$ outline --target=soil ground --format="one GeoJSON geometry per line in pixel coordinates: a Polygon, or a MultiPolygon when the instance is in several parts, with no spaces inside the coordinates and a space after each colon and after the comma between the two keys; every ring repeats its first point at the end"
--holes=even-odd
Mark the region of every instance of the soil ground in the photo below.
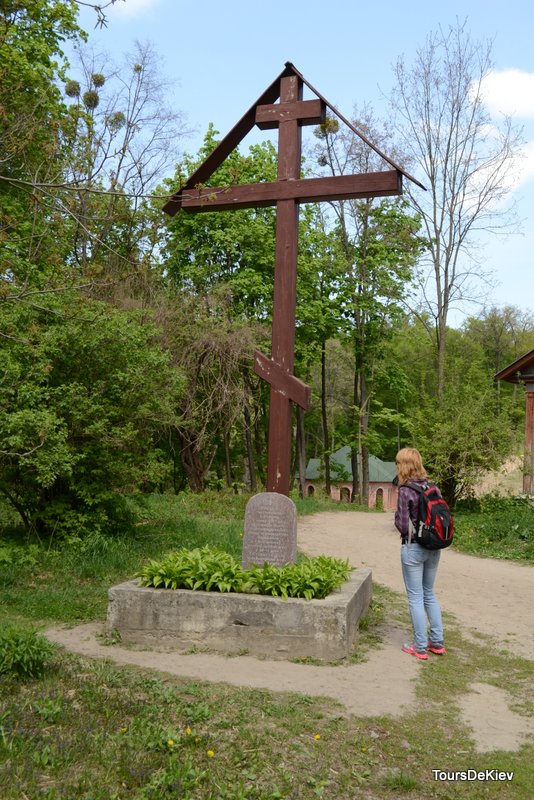
{"type": "MultiPolygon", "coordinates": [[[[365,662],[338,666],[319,666],[281,661],[269,661],[245,656],[227,657],[210,653],[180,653],[140,650],[102,643],[103,624],[51,629],[46,633],[50,639],[81,655],[106,659],[121,664],[129,664],[190,678],[279,691],[296,691],[311,695],[328,696],[341,703],[341,709],[358,716],[400,715],[415,703],[415,686],[419,671],[427,666],[402,652],[401,646],[411,635],[408,624],[390,622],[383,633],[383,644],[369,651],[365,662]]],[[[505,561],[479,558],[448,550],[442,553],[436,589],[443,611],[454,615],[466,636],[487,639],[497,648],[534,660],[534,629],[532,613],[534,594],[534,567],[505,561]]],[[[328,512],[298,519],[298,548],[309,555],[327,554],[349,560],[352,565],[371,568],[374,582],[404,595],[399,556],[399,537],[394,528],[392,513],[328,512]]],[[[483,682],[472,685],[462,704],[462,715],[470,727],[479,751],[518,749],[534,733],[534,721],[510,710],[511,698],[506,692],[483,682]]]]}

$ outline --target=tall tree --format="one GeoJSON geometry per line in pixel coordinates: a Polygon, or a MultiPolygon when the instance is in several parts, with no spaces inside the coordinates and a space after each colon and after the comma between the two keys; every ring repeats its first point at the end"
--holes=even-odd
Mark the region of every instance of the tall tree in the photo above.
{"type": "MultiPolygon", "coordinates": [[[[341,266],[337,279],[337,294],[341,310],[340,329],[351,343],[354,364],[352,410],[349,423],[353,480],[353,500],[366,503],[368,494],[369,464],[368,434],[372,400],[374,371],[396,316],[402,313],[401,302],[410,284],[413,266],[424,244],[418,234],[419,222],[404,202],[368,199],[331,204],[335,213],[334,229],[337,242],[337,261],[341,266]]],[[[349,172],[363,173],[380,168],[381,158],[363,140],[350,132],[340,131],[337,123],[330,120],[316,132],[320,141],[318,149],[318,163],[334,174],[349,172]]],[[[388,137],[388,130],[379,130],[370,111],[364,110],[354,125],[379,147],[388,137]]]]}
{"type": "Polygon", "coordinates": [[[61,173],[61,132],[66,112],[59,86],[65,75],[66,62],[62,50],[65,40],[78,41],[83,34],[76,24],[77,6],[70,0],[59,1],[37,0],[27,4],[18,0],[5,0],[0,7],[0,276],[6,290],[28,283],[33,273],[46,271],[47,266],[54,267],[64,257],[61,245],[61,221],[43,197],[33,189],[37,182],[57,181],[61,173]]]}
{"type": "Polygon", "coordinates": [[[184,383],[178,370],[169,365],[169,356],[157,345],[156,332],[145,315],[115,311],[106,304],[85,299],[79,292],[62,292],[49,298],[48,308],[20,303],[0,303],[0,322],[10,337],[0,338],[0,356],[3,366],[0,382],[0,495],[12,505],[30,533],[81,536],[92,531],[124,530],[127,514],[124,495],[136,488],[158,485],[168,470],[168,463],[157,444],[164,429],[175,428],[178,423],[177,411],[184,383]]]}
{"type": "Polygon", "coordinates": [[[428,272],[424,276],[424,302],[432,321],[437,353],[438,397],[443,397],[445,382],[445,362],[448,316],[454,303],[469,298],[474,277],[484,272],[476,257],[476,247],[482,234],[510,229],[512,219],[504,203],[510,190],[509,173],[519,153],[521,138],[508,117],[496,122],[484,106],[484,79],[492,67],[490,43],[473,41],[465,24],[458,23],[447,30],[440,29],[429,35],[424,46],[418,50],[410,67],[401,57],[394,68],[396,81],[391,100],[400,149],[413,171],[422,172],[428,193],[407,185],[411,201],[421,218],[430,246],[428,272]]]}
{"type": "Polygon", "coordinates": [[[64,88],[69,101],[69,125],[65,127],[65,169],[70,191],[63,198],[63,210],[71,216],[73,223],[73,258],[83,275],[89,270],[105,272],[112,278],[137,270],[144,255],[151,255],[150,222],[146,212],[146,195],[155,189],[156,184],[175,163],[184,131],[184,115],[169,108],[164,95],[169,83],[161,74],[157,55],[151,46],[137,43],[133,52],[126,55],[121,66],[115,66],[108,56],[97,56],[89,48],[77,48],[77,63],[72,67],[64,88]]]}

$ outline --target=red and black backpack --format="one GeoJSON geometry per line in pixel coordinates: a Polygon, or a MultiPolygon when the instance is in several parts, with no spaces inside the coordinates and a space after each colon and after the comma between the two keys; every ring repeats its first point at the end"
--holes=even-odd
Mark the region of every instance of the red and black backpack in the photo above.
{"type": "Polygon", "coordinates": [[[452,543],[454,532],[454,521],[449,507],[434,484],[426,482],[424,486],[413,483],[407,483],[406,486],[417,492],[419,496],[418,524],[411,536],[411,540],[419,544],[424,548],[434,550],[447,547],[452,543]]]}

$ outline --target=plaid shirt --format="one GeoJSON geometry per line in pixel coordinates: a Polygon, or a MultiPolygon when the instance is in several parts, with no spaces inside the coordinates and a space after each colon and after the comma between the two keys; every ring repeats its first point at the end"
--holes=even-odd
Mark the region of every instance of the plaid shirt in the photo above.
{"type": "MultiPolygon", "coordinates": [[[[397,506],[395,514],[395,525],[401,535],[401,539],[403,543],[407,542],[409,533],[409,520],[411,519],[415,528],[418,523],[419,497],[416,491],[405,485],[399,487],[397,506]]],[[[410,481],[425,487],[427,480],[414,478],[410,481]]]]}

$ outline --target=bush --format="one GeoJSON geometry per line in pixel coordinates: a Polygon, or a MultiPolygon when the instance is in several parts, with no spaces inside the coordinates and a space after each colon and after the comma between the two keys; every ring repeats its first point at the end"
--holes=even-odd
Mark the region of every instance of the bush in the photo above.
{"type": "Polygon", "coordinates": [[[534,504],[527,497],[503,497],[491,494],[477,499],[469,505],[459,505],[455,514],[456,533],[455,542],[459,549],[491,557],[525,560],[529,561],[534,560],[534,504]]]}
{"type": "Polygon", "coordinates": [[[2,327],[18,332],[16,341],[0,339],[0,356],[5,374],[0,385],[0,492],[18,514],[28,533],[44,538],[85,537],[92,532],[117,534],[132,524],[124,497],[142,487],[159,485],[169,470],[168,458],[156,447],[163,431],[178,423],[176,408],[183,391],[183,380],[155,339],[157,330],[136,314],[111,309],[105,304],[66,292],[49,299],[49,312],[20,304],[5,304],[0,309],[2,327]]]}
{"type": "Polygon", "coordinates": [[[0,633],[0,674],[16,676],[22,678],[33,678],[41,676],[48,666],[54,650],[53,645],[40,635],[33,631],[26,631],[12,626],[0,633]]]}

